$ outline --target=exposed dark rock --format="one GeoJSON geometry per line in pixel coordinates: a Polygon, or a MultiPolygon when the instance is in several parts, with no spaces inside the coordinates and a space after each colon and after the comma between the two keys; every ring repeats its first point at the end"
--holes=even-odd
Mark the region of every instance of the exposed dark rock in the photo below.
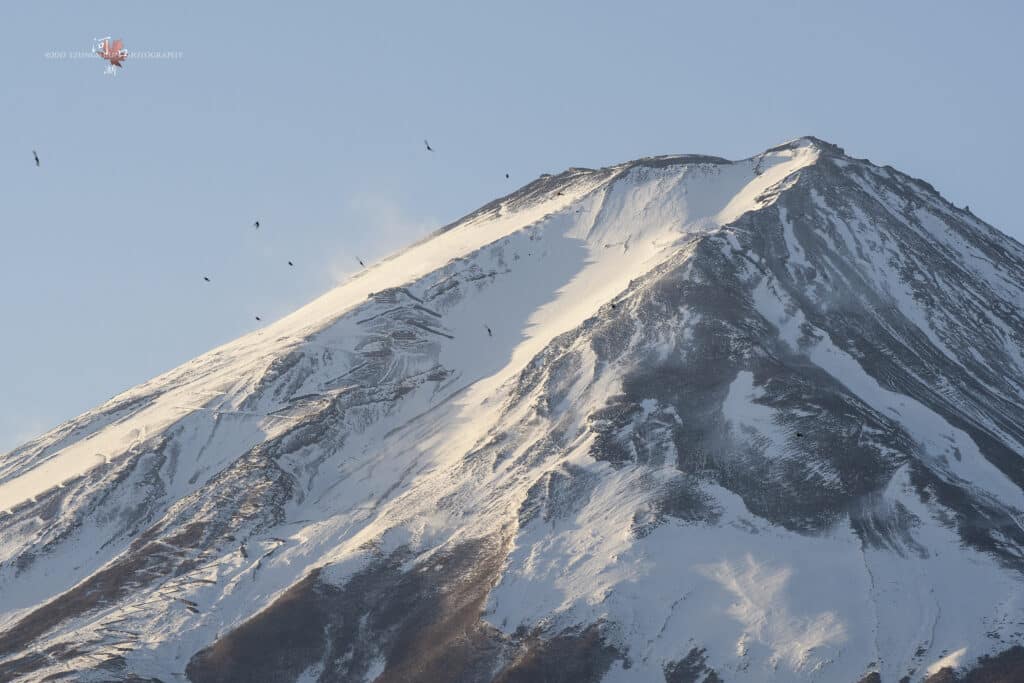
{"type": "Polygon", "coordinates": [[[520,645],[522,653],[493,678],[494,683],[532,683],[540,681],[547,683],[598,683],[614,662],[623,656],[613,647],[605,644],[597,626],[591,626],[578,633],[564,633],[546,640],[535,637],[528,639],[520,645]]]}
{"type": "Polygon", "coordinates": [[[664,669],[665,683],[723,683],[721,679],[716,672],[707,665],[705,649],[701,648],[693,648],[683,659],[667,664],[664,669]]]}

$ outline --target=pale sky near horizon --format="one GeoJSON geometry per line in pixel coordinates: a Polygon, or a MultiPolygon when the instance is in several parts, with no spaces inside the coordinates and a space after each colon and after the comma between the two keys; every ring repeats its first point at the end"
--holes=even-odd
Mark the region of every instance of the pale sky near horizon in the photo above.
{"type": "Polygon", "coordinates": [[[376,259],[542,174],[576,166],[602,166],[652,154],[696,153],[742,159],[796,136],[813,135],[931,182],[943,195],[1024,242],[1016,195],[1024,149],[1020,27],[1024,12],[1014,3],[631,2],[381,3],[176,2],[86,3],[68,1],[5,3],[0,8],[5,43],[0,146],[0,454],[121,392],[249,330],[305,304],[354,270],[357,258],[376,259]],[[52,59],[46,53],[87,51],[102,36],[121,38],[130,51],[179,52],[180,59],[128,59],[118,75],[106,76],[100,58],[52,59]]]}

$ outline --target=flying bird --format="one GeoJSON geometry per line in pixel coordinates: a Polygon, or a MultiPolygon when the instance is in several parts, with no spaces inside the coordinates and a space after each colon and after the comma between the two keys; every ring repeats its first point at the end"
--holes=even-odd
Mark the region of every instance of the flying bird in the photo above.
{"type": "Polygon", "coordinates": [[[292,261],[289,261],[287,262],[289,266],[293,266],[294,265],[292,261]]]}
{"type": "Polygon", "coordinates": [[[261,321],[261,320],[260,316],[255,316],[256,321],[261,321]]]}
{"type": "Polygon", "coordinates": [[[357,260],[360,264],[361,266],[365,267],[365,265],[363,261],[357,256],[357,260]]]}
{"type": "Polygon", "coordinates": [[[505,176],[505,178],[508,179],[510,178],[509,172],[508,174],[506,171],[505,176]]]}
{"type": "Polygon", "coordinates": [[[796,436],[801,438],[805,435],[804,434],[800,432],[796,432],[796,436]]]}
{"type": "Polygon", "coordinates": [[[426,149],[426,150],[431,152],[434,151],[427,140],[425,138],[424,142],[426,149]]]}
{"type": "Polygon", "coordinates": [[[208,276],[204,276],[203,279],[207,282],[211,282],[210,278],[208,276]]]}
{"type": "Polygon", "coordinates": [[[33,153],[35,164],[38,168],[40,165],[40,160],[35,150],[33,150],[33,153]]]}
{"type": "Polygon", "coordinates": [[[485,325],[485,329],[486,329],[489,336],[493,336],[493,334],[491,329],[489,326],[485,325]]]}
{"type": "Polygon", "coordinates": [[[564,192],[560,190],[560,191],[557,192],[558,197],[559,196],[563,196],[564,194],[564,192]]]}
{"type": "Polygon", "coordinates": [[[256,229],[259,229],[260,225],[260,221],[258,220],[256,220],[253,224],[256,229]]]}

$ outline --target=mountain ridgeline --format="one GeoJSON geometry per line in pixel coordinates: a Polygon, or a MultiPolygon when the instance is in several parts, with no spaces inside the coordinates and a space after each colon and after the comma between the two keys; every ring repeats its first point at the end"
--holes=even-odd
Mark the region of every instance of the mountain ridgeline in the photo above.
{"type": "Polygon", "coordinates": [[[648,158],[597,170],[576,168],[537,180],[370,267],[290,316],[141,385],[0,458],[0,680],[15,680],[595,682],[846,681],[1015,681],[1024,673],[1024,248],[918,180],[814,138],[802,138],[741,161],[691,155],[648,158]]]}

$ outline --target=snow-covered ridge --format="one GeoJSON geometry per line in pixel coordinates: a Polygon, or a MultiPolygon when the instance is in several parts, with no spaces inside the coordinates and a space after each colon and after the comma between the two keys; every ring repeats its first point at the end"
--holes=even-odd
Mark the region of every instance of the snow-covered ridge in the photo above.
{"type": "MultiPolygon", "coordinates": [[[[717,228],[758,205],[757,197],[781,179],[817,158],[814,147],[802,146],[731,164],[690,156],[660,157],[593,172],[576,171],[516,194],[371,267],[291,315],[110,400],[108,407],[148,394],[155,395],[151,404],[128,423],[115,423],[52,454],[37,445],[43,463],[21,465],[12,473],[0,469],[0,510],[6,510],[102,464],[123,447],[170,427],[190,410],[209,410],[209,398],[231,396],[231,401],[217,404],[220,412],[233,408],[251,385],[238,383],[239,376],[260,376],[273,360],[290,352],[381,291],[410,285],[454,260],[471,256],[527,230],[537,239],[551,234],[556,240],[538,246],[536,258],[524,268],[543,272],[551,287],[563,286],[563,291],[538,291],[539,299],[508,291],[494,291],[492,296],[503,299],[522,298],[539,307],[530,320],[532,343],[520,343],[511,371],[559,333],[574,326],[668,254],[687,236],[717,228]]],[[[484,314],[466,310],[469,319],[460,322],[475,329],[468,337],[479,338],[484,314]]],[[[452,344],[449,350],[465,359],[468,350],[452,344]]]]}
{"type": "Polygon", "coordinates": [[[749,681],[923,679],[946,668],[1013,664],[1023,618],[1020,575],[1024,565],[1024,357],[1024,249],[945,201],[926,184],[858,159],[823,141],[804,137],[740,162],[693,155],[648,158],[600,170],[576,169],[541,178],[375,265],[290,316],[148,382],[0,459],[0,606],[0,677],[35,680],[70,670],[100,679],[138,677],[165,680],[530,680],[541,672],[579,681],[749,681]]]}

